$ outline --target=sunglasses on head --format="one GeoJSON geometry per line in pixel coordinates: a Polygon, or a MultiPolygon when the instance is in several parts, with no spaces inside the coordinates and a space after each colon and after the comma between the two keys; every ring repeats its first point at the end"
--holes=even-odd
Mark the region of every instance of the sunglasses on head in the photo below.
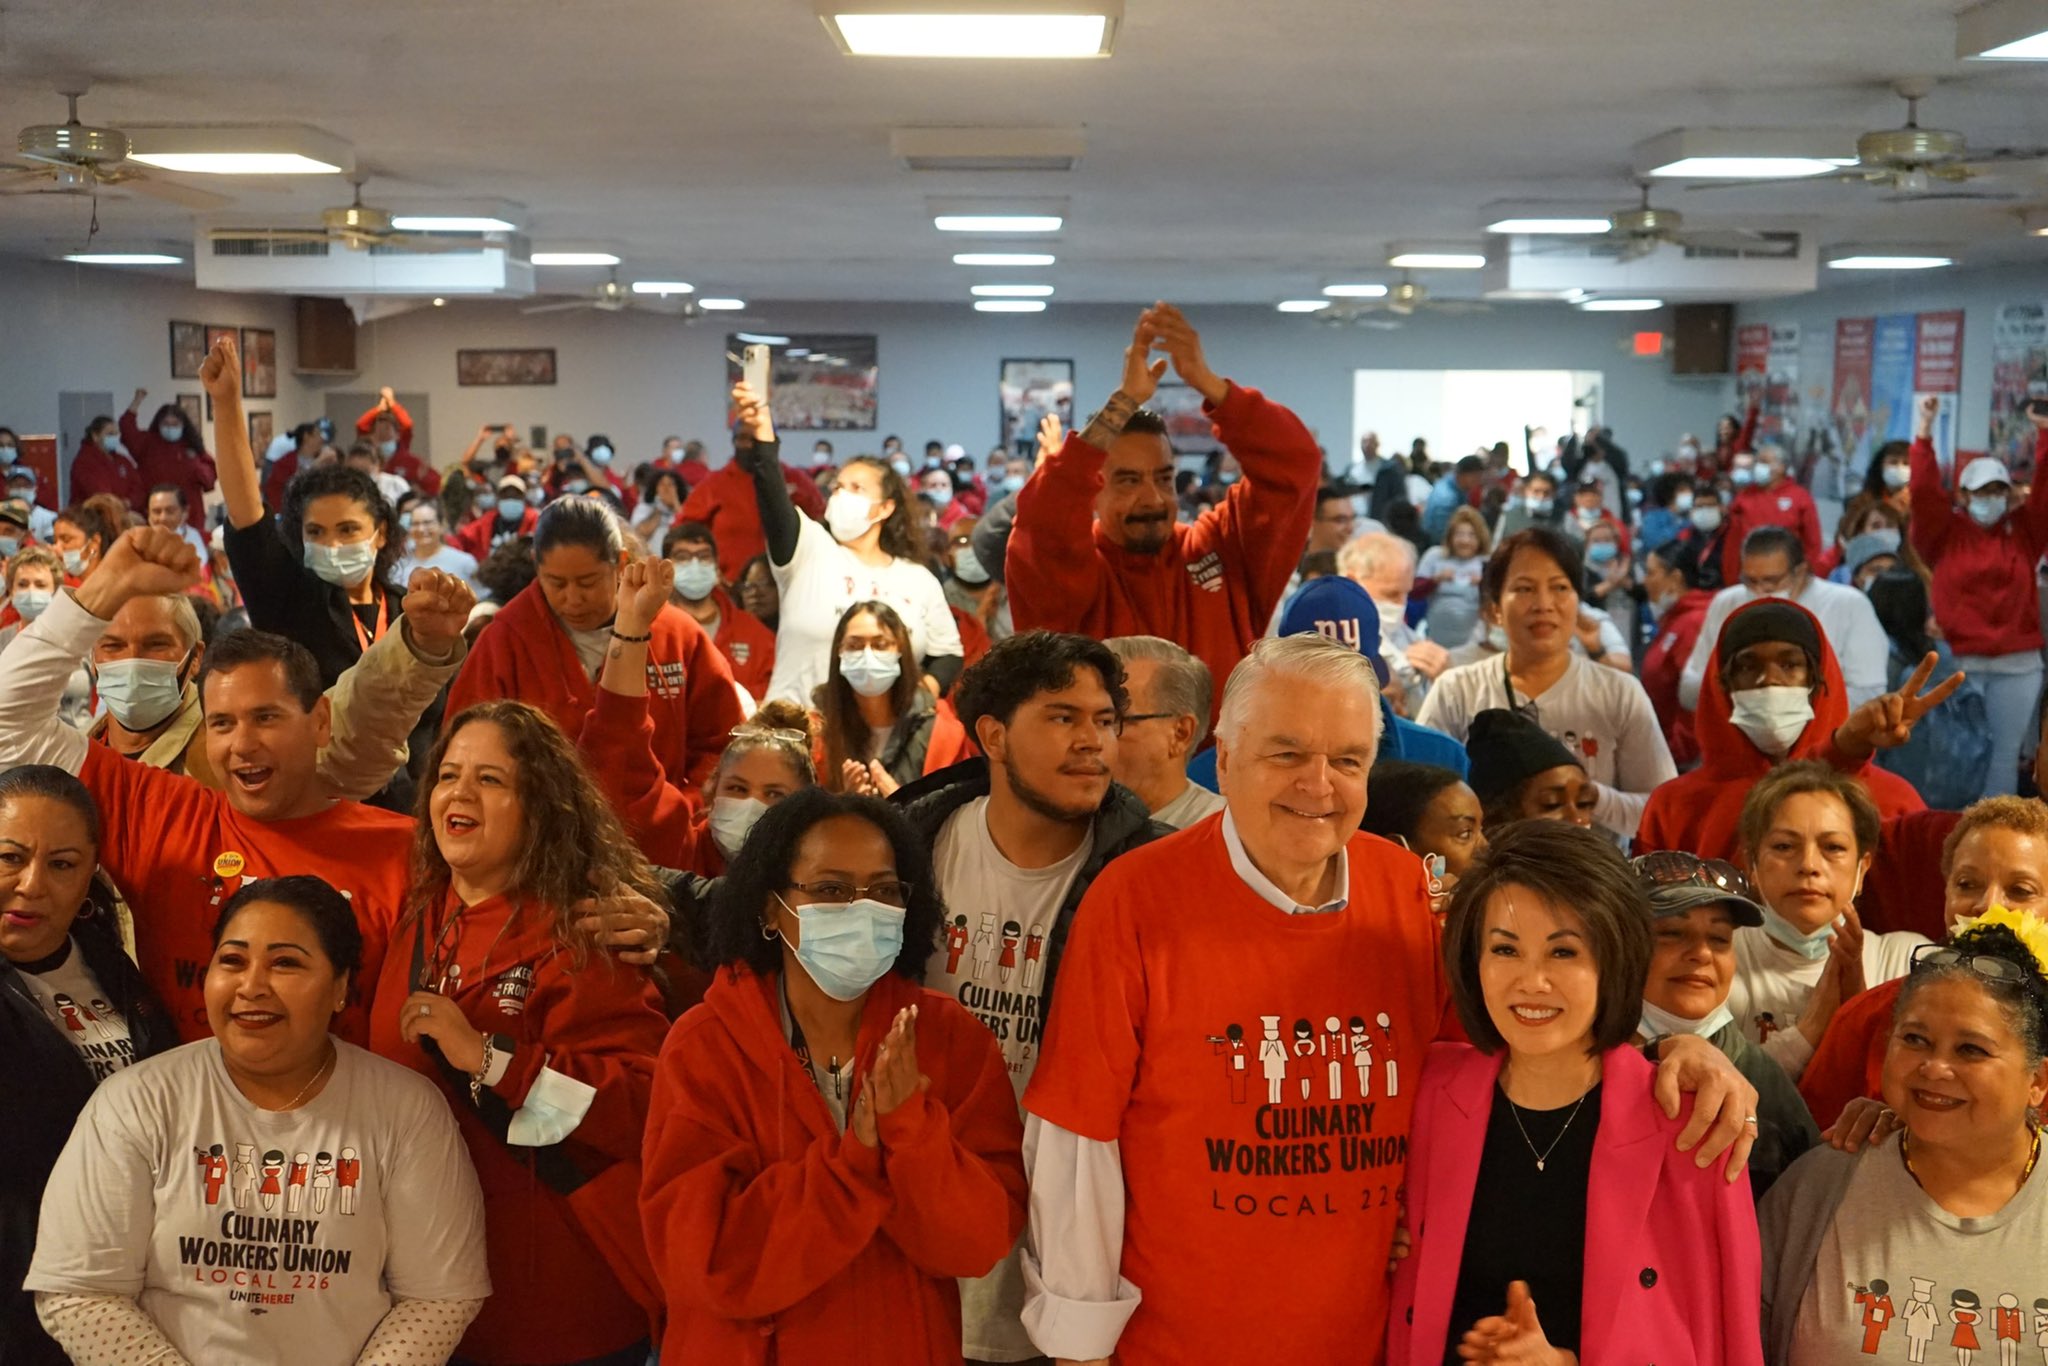
{"type": "Polygon", "coordinates": [[[1744,871],[1723,859],[1706,859],[1681,851],[1659,851],[1632,860],[1633,868],[1646,890],[1653,891],[1663,888],[1689,886],[1699,887],[1754,901],[1757,897],[1744,871]]]}
{"type": "Polygon", "coordinates": [[[1914,950],[1909,973],[1917,973],[1924,968],[1960,967],[1990,982],[2025,988],[2041,995],[2043,987],[2038,977],[2008,958],[1935,944],[1926,944],[1914,950]]]}

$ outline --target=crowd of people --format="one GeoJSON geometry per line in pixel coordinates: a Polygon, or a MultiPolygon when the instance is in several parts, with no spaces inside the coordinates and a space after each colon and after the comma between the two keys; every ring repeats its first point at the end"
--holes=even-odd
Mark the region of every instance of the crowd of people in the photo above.
{"type": "Polygon", "coordinates": [[[1835,535],[1753,412],[1638,465],[1605,428],[1458,456],[1329,455],[1287,406],[1215,370],[1191,320],[1163,303],[1139,316],[1116,386],[1076,431],[1047,415],[1035,455],[931,444],[788,460],[768,395],[735,385],[730,459],[676,437],[633,469],[603,434],[534,452],[504,423],[437,463],[389,388],[342,451],[317,422],[251,450],[232,338],[205,359],[218,451],[172,406],[93,423],[63,507],[7,454],[0,662],[0,1120],[0,1361],[10,1366],[644,1366],[644,1362],[1483,1363],[1553,1366],[1648,1360],[1781,1366],[1987,1358],[2048,1342],[2048,1204],[2032,1184],[2048,1090],[2048,819],[2040,594],[2048,495],[1990,457],[1937,460],[1929,406],[1913,442],[1879,448],[1835,535]],[[1149,404],[1168,371],[1200,396],[1222,452],[1192,469],[1149,404]]]}

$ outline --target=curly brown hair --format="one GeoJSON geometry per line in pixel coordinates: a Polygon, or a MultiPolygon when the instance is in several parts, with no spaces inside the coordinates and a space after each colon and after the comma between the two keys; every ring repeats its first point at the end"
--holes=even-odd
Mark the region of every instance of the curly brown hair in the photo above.
{"type": "Polygon", "coordinates": [[[554,918],[554,934],[580,968],[597,941],[576,919],[578,903],[592,896],[612,896],[628,889],[666,907],[666,897],[645,856],[624,829],[572,742],[544,712],[524,702],[496,699],[471,706],[449,721],[428,761],[415,804],[417,824],[412,860],[412,877],[405,910],[408,923],[443,903],[450,885],[450,871],[436,840],[429,804],[450,743],[467,726],[484,722],[499,727],[515,766],[515,790],[522,808],[521,852],[510,891],[523,905],[536,905],[554,918]]]}

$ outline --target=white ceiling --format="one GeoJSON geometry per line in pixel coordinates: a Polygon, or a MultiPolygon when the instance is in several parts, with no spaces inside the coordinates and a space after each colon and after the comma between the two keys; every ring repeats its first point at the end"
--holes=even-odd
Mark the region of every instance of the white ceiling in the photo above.
{"type": "MultiPolygon", "coordinates": [[[[449,200],[497,197],[525,205],[534,245],[606,245],[624,258],[623,278],[689,279],[704,292],[760,299],[964,299],[969,281],[993,278],[949,263],[966,244],[931,228],[927,196],[1058,194],[1071,202],[1051,279],[1063,300],[1261,302],[1313,294],[1329,279],[1379,277],[1387,241],[1477,237],[1481,205],[1510,198],[1630,202],[1629,148],[1677,126],[1886,127],[1904,117],[1887,84],[1904,74],[1941,77],[1921,122],[1961,130],[1976,147],[2048,143],[2048,67],[1954,61],[1954,0],[1745,0],[1646,6],[1639,0],[1549,0],[1535,9],[1488,0],[1131,0],[1113,59],[1079,63],[862,61],[839,54],[804,0],[350,0],[345,5],[222,0],[0,0],[0,140],[22,124],[61,121],[60,76],[79,72],[95,82],[81,112],[89,124],[306,121],[349,140],[367,173],[369,202],[420,212],[449,200]],[[889,130],[908,125],[1077,125],[1087,128],[1088,156],[1073,174],[915,174],[890,158],[889,130]]],[[[1937,241],[1960,247],[1965,264],[2048,260],[2048,240],[2023,238],[2011,209],[2048,202],[2048,178],[2019,176],[2015,205],[1880,203],[1883,191],[1846,186],[1659,193],[1696,225],[1803,228],[1826,242],[1937,241]]],[[[83,243],[91,206],[55,196],[0,197],[0,253],[51,255],[83,243]]],[[[336,177],[228,181],[189,176],[270,221],[347,200],[336,177]]],[[[190,216],[158,201],[122,197],[97,208],[103,245],[190,244],[190,216]]],[[[591,288],[603,270],[543,269],[544,292],[591,288]]]]}

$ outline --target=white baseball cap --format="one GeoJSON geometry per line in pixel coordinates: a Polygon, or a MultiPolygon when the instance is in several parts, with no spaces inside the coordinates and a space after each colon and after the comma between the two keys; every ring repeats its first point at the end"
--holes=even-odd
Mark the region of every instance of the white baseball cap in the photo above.
{"type": "Polygon", "coordinates": [[[1994,483],[2011,483],[2010,472],[2002,461],[1990,456],[1980,456],[1970,461],[1963,469],[1958,481],[1960,488],[1966,492],[1972,492],[1994,483]]]}

